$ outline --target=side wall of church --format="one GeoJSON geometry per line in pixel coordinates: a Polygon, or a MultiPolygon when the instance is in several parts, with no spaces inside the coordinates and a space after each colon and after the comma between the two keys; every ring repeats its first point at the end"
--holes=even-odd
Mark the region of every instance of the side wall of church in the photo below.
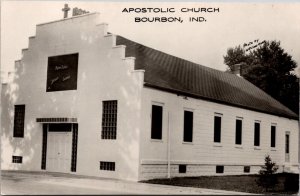
{"type": "Polygon", "coordinates": [[[225,105],[203,100],[180,96],[147,87],[143,89],[142,107],[144,116],[142,126],[140,159],[140,180],[155,178],[165,178],[168,174],[168,156],[170,161],[170,171],[171,177],[180,176],[221,175],[249,174],[244,172],[244,166],[250,166],[250,174],[257,174],[264,162],[265,155],[269,155],[279,166],[279,171],[285,171],[298,172],[298,141],[299,135],[298,121],[281,117],[225,105]],[[151,112],[152,104],[163,106],[162,140],[151,139],[151,112]],[[183,142],[184,118],[184,110],[193,111],[193,133],[192,142],[183,142]],[[214,116],[221,116],[221,143],[214,142],[214,116]],[[236,119],[242,119],[242,145],[235,144],[236,130],[236,119]],[[254,122],[260,122],[260,146],[254,146],[254,122]],[[290,161],[285,161],[285,134],[289,132],[290,144],[290,161]],[[276,125],[276,146],[271,148],[271,125],[276,125]],[[179,165],[186,165],[186,173],[179,173],[179,165]],[[216,173],[216,166],[224,166],[224,173],[216,173]]]}

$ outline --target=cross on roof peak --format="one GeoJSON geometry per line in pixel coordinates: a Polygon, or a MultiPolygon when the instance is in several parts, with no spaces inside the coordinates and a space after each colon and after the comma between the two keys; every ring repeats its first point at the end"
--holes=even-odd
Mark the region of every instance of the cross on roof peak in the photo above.
{"type": "Polygon", "coordinates": [[[70,9],[68,6],[68,4],[64,4],[64,8],[62,10],[64,13],[64,18],[67,18],[68,16],[68,12],[70,9]]]}

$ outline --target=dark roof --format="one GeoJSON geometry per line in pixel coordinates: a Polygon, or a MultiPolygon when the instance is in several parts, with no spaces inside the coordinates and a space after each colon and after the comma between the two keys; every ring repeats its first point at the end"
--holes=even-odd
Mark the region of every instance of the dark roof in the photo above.
{"type": "Polygon", "coordinates": [[[187,96],[209,100],[211,101],[239,107],[275,115],[294,119],[298,119],[297,115],[289,109],[257,87],[246,80],[233,74],[224,72],[210,68],[182,59],[145,46],[117,35],[116,45],[126,45],[126,57],[135,57],[135,69],[141,69],[145,70],[144,85],[150,87],[187,96]]]}

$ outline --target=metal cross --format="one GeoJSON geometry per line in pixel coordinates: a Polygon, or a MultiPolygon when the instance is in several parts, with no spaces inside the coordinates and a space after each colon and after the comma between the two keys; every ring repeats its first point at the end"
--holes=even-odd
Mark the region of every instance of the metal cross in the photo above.
{"type": "Polygon", "coordinates": [[[68,6],[68,4],[65,4],[63,9],[62,10],[64,13],[64,18],[67,18],[68,16],[68,12],[70,9],[68,6]]]}

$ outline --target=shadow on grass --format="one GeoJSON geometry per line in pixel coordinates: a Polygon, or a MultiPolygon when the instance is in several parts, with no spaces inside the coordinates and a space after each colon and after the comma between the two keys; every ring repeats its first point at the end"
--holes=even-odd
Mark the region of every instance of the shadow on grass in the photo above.
{"type": "Polygon", "coordinates": [[[299,174],[283,173],[275,174],[278,178],[278,182],[273,189],[271,189],[266,192],[265,188],[258,185],[257,182],[259,178],[259,175],[255,175],[223,176],[210,176],[188,177],[177,177],[169,179],[154,179],[145,181],[141,181],[145,183],[161,184],[178,186],[191,187],[201,188],[216,189],[232,191],[245,192],[251,193],[266,194],[296,194],[299,189],[299,174]]]}

